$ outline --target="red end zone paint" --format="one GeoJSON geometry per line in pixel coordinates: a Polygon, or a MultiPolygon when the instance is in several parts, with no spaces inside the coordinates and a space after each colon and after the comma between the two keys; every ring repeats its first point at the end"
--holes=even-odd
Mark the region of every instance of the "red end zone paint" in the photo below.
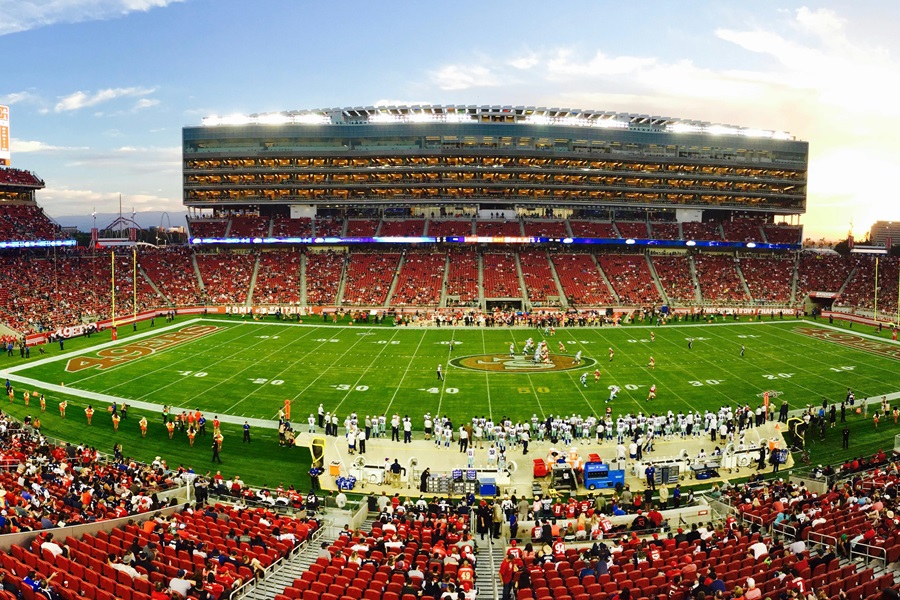
{"type": "Polygon", "coordinates": [[[101,370],[117,366],[152,354],[159,351],[205,336],[221,329],[220,327],[209,325],[194,325],[161,335],[98,351],[95,356],[83,356],[70,359],[66,366],[66,372],[75,372],[87,369],[94,368],[101,370]]]}
{"type": "Polygon", "coordinates": [[[811,327],[795,327],[793,330],[797,333],[818,339],[869,352],[886,357],[900,360],[900,346],[880,341],[872,340],[861,337],[857,335],[824,329],[811,327]]]}

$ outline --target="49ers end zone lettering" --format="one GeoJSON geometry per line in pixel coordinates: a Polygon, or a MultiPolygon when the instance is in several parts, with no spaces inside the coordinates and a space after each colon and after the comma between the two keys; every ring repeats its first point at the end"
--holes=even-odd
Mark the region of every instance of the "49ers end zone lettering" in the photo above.
{"type": "Polygon", "coordinates": [[[221,329],[220,327],[209,325],[194,325],[169,333],[119,346],[104,349],[97,352],[96,356],[77,357],[69,360],[66,366],[66,372],[76,372],[86,369],[94,368],[101,370],[117,366],[152,354],[159,351],[205,336],[221,329]]]}

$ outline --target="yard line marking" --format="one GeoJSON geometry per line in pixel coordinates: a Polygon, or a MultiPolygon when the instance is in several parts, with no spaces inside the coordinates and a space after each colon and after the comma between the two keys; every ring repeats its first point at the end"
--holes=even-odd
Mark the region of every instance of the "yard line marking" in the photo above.
{"type": "MultiPolygon", "coordinates": [[[[169,383],[157,388],[137,398],[139,401],[172,386],[177,385],[184,380],[180,378],[169,383]]],[[[227,378],[207,388],[202,392],[189,398],[184,402],[189,402],[203,395],[208,393],[219,386],[231,380],[235,376],[232,375],[227,378]]],[[[204,365],[204,370],[210,370],[210,368],[227,361],[233,358],[229,355],[221,358],[207,365],[204,365]]],[[[253,348],[268,341],[268,339],[260,339],[259,341],[244,348],[245,350],[253,348]]],[[[256,364],[262,361],[253,361],[248,366],[235,373],[237,374],[242,373],[256,364]]],[[[250,326],[248,333],[253,333],[254,329],[250,326]]],[[[246,334],[235,339],[243,338],[246,334]]],[[[241,324],[244,325],[253,325],[251,324],[241,324]]]]}
{"type": "MultiPolygon", "coordinates": [[[[485,370],[485,375],[486,391],[488,406],[488,414],[490,419],[493,420],[491,398],[489,373],[485,370]]],[[[483,354],[487,354],[485,334],[484,333],[484,328],[482,328],[481,333],[483,349],[483,354]]]]}
{"type": "Polygon", "coordinates": [[[51,363],[70,359],[77,356],[120,345],[133,341],[156,335],[162,332],[166,332],[202,321],[200,318],[190,319],[190,320],[152,330],[147,332],[129,336],[120,340],[106,342],[80,350],[67,352],[60,355],[50,356],[4,369],[4,373],[12,373],[51,363]]]}
{"type": "Polygon", "coordinates": [[[532,379],[532,374],[527,374],[529,385],[531,388],[534,396],[536,400],[540,411],[542,416],[542,420],[546,420],[546,414],[544,410],[541,402],[534,385],[532,379]]]}
{"type": "MultiPolygon", "coordinates": [[[[119,382],[108,388],[102,389],[101,392],[105,393],[123,385],[128,385],[140,379],[171,368],[175,367],[181,363],[190,360],[209,351],[203,350],[186,357],[167,364],[157,369],[151,371],[147,371],[135,376],[131,376],[127,380],[119,382]]],[[[82,383],[82,382],[105,374],[106,370],[78,379],[72,382],[73,385],[82,383]]],[[[136,360],[126,364],[133,364],[140,360],[161,354],[167,351],[176,349],[177,345],[136,360]]],[[[230,330],[227,328],[223,328],[204,337],[209,337],[230,330]]],[[[193,342],[203,338],[199,338],[177,346],[186,347],[193,342]]],[[[248,334],[244,334],[234,339],[236,340],[241,338],[248,334]]],[[[231,331],[236,331],[232,327],[231,331]]]]}
{"type": "MultiPolygon", "coordinates": [[[[288,371],[296,365],[299,361],[308,356],[312,351],[306,353],[296,361],[292,362],[289,366],[281,370],[274,376],[268,379],[267,383],[257,384],[255,389],[226,409],[227,412],[236,407],[244,401],[260,391],[270,380],[279,379],[282,374],[288,371]]],[[[261,359],[252,363],[251,366],[254,366],[266,360],[275,353],[279,353],[296,343],[304,340],[315,331],[311,330],[279,347],[276,351],[271,352],[261,359]]],[[[328,342],[320,342],[318,348],[328,342]]],[[[234,378],[232,376],[225,381],[229,381],[234,378]]]]}
{"type": "MultiPolygon", "coordinates": [[[[410,360],[408,363],[399,383],[398,383],[394,393],[391,398],[387,406],[382,414],[387,415],[388,411],[399,392],[402,387],[402,384],[414,361],[410,360]]],[[[426,330],[423,330],[423,334],[413,354],[414,358],[417,354],[428,332],[427,328],[426,330]]]]}
{"type": "MultiPolygon", "coordinates": [[[[310,383],[299,392],[293,396],[292,400],[296,400],[301,396],[314,384],[327,372],[339,363],[341,359],[342,359],[361,342],[367,337],[363,336],[357,336],[357,340],[348,346],[344,352],[335,360],[329,365],[323,369],[321,371],[310,383]]],[[[321,342],[320,345],[328,342],[321,342]]]]}
{"type": "MultiPolygon", "coordinates": [[[[616,353],[620,352],[619,347],[607,338],[601,335],[599,331],[593,332],[599,337],[600,337],[613,348],[616,353]]],[[[730,396],[724,392],[720,390],[715,386],[710,386],[714,391],[725,398],[729,403],[731,400],[730,396]]],[[[699,412],[698,407],[684,399],[676,393],[675,395],[682,399],[691,410],[695,412],[699,412]]],[[[676,366],[679,370],[686,373],[690,377],[695,377],[688,370],[680,366],[680,362],[676,366]]],[[[633,401],[641,407],[640,398],[633,400],[633,401]]],[[[640,366],[639,364],[629,357],[629,360],[636,366],[640,366]]],[[[619,388],[624,390],[624,384],[619,388]]],[[[608,368],[607,371],[609,373],[608,368]]]]}
{"type": "MultiPolygon", "coordinates": [[[[811,377],[818,378],[843,386],[844,382],[832,376],[827,372],[823,375],[818,374],[803,367],[801,361],[791,362],[780,358],[775,354],[767,352],[756,351],[771,361],[787,365],[793,370],[799,371],[805,373],[811,377]]],[[[818,391],[807,387],[792,380],[789,383],[809,392],[813,396],[818,397],[821,395],[818,391]]],[[[824,367],[833,367],[835,363],[818,360],[812,356],[805,356],[804,358],[820,364],[824,367]]],[[[881,381],[880,379],[861,373],[856,373],[857,376],[861,376],[868,380],[881,381]]],[[[875,367],[875,369],[882,370],[894,375],[894,371],[880,367],[875,367]]],[[[709,333],[728,342],[732,342],[728,338],[715,334],[709,333]]],[[[775,346],[777,349],[777,344],[769,342],[762,342],[768,346],[775,346]]],[[[812,339],[805,336],[801,336],[808,341],[812,339]]],[[[789,332],[799,336],[801,335],[789,330],[789,332]]],[[[871,365],[867,364],[866,369],[871,368],[871,365]]],[[[835,354],[829,351],[827,354],[835,354]]],[[[739,341],[734,343],[739,345],[739,341]]]]}
{"type": "Polygon", "coordinates": [[[382,349],[377,353],[375,357],[365,369],[341,400],[333,409],[332,413],[336,414],[338,410],[343,403],[360,383],[370,369],[378,362],[382,355],[400,331],[397,327],[387,344],[382,344],[382,349]]]}

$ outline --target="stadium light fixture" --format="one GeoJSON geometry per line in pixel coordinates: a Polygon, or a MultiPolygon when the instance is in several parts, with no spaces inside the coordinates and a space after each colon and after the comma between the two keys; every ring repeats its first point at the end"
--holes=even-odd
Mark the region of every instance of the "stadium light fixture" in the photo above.
{"type": "Polygon", "coordinates": [[[257,119],[257,123],[261,125],[283,125],[291,122],[291,117],[282,113],[270,113],[268,114],[260,115],[257,119]]]}
{"type": "Polygon", "coordinates": [[[295,115],[293,118],[293,122],[297,124],[316,125],[328,124],[332,121],[326,115],[310,113],[310,114],[295,115]]]}

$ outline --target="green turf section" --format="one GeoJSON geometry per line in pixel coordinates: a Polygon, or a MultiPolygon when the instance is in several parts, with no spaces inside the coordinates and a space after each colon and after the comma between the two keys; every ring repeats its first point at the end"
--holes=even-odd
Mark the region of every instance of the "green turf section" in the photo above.
{"type": "MultiPolygon", "coordinates": [[[[550,338],[533,329],[408,327],[292,324],[209,317],[195,323],[218,328],[206,335],[116,364],[97,364],[98,352],[91,344],[110,340],[107,333],[92,340],[70,340],[62,353],[52,344],[44,357],[33,355],[30,361],[67,355],[66,359],[29,367],[14,374],[68,387],[143,402],[199,408],[210,418],[215,414],[274,419],[285,398],[293,399],[292,419],[297,429],[306,431],[306,418],[320,403],[343,418],[353,410],[360,415],[409,414],[420,431],[423,413],[447,414],[457,422],[476,414],[494,418],[603,413],[612,384],[622,388],[612,412],[716,409],[725,404],[760,404],[763,391],[777,391],[776,406],[785,398],[793,409],[843,399],[849,386],[861,398],[900,390],[897,359],[800,334],[798,328],[827,331],[811,321],[777,320],[760,323],[667,325],[658,327],[559,329],[550,338]],[[537,342],[546,339],[559,370],[533,369],[521,351],[529,336],[537,342]],[[570,368],[578,350],[594,366],[570,368]],[[657,400],[646,401],[649,386],[657,385],[657,400]],[[509,363],[509,343],[515,343],[516,360],[509,363]],[[444,381],[437,380],[436,365],[443,366],[444,381]],[[594,368],[601,370],[600,382],[594,383],[594,368]],[[648,368],[651,354],[655,359],[655,369],[648,368]],[[586,387],[578,378],[587,372],[586,387]],[[609,347],[616,353],[610,363],[609,347]],[[687,337],[695,339],[689,350],[687,337]]],[[[92,429],[84,428],[84,399],[70,397],[69,419],[62,423],[57,414],[58,397],[51,397],[43,423],[48,435],[92,443],[109,452],[115,439],[125,438],[126,453],[147,459],[159,454],[206,471],[211,451],[200,437],[192,450],[182,435],[168,441],[159,412],[147,413],[151,431],[146,440],[139,439],[136,409],[115,438],[104,405],[100,405],[92,429]]],[[[254,430],[257,443],[241,448],[239,428],[226,426],[225,468],[255,483],[305,485],[308,454],[277,447],[275,431],[254,430]]],[[[869,420],[852,414],[854,449],[890,448],[900,427],[884,418],[877,433],[869,420]]],[[[839,428],[829,432],[825,444],[811,443],[816,461],[840,460],[839,428]]],[[[107,358],[129,356],[130,330],[122,330],[118,349],[106,351],[107,358]]],[[[12,413],[23,416],[20,384],[12,413]]],[[[190,318],[178,317],[179,328],[189,326],[190,318]]],[[[856,328],[850,334],[871,333],[873,328],[856,328]]],[[[5,364],[11,367],[22,362],[17,356],[5,364]]],[[[890,343],[873,342],[886,349],[898,348],[890,343]]],[[[163,333],[155,334],[143,340],[158,340],[163,333]]],[[[143,323],[138,334],[152,331],[143,323]]]]}

